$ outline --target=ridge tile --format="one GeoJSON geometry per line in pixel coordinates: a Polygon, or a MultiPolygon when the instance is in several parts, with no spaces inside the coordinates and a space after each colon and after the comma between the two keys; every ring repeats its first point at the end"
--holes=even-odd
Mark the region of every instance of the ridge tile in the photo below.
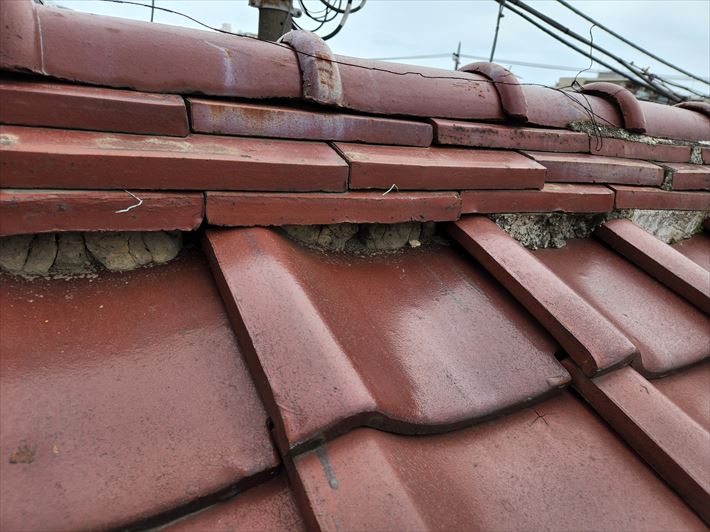
{"type": "Polygon", "coordinates": [[[183,99],[180,95],[159,94],[85,86],[63,83],[0,79],[0,98],[3,103],[0,107],[0,122],[15,125],[76,129],[185,137],[189,132],[187,110],[183,99]]]}
{"type": "Polygon", "coordinates": [[[63,231],[124,231],[193,230],[200,226],[203,218],[203,193],[141,192],[135,196],[123,191],[112,191],[12,189],[0,189],[0,236],[63,231]]]}
{"type": "Polygon", "coordinates": [[[640,187],[616,185],[609,185],[615,193],[615,208],[620,209],[644,209],[667,210],[710,210],[710,192],[667,191],[652,187],[640,187]]]}
{"type": "Polygon", "coordinates": [[[526,151],[525,153],[547,169],[545,181],[550,182],[596,183],[614,183],[630,185],[639,185],[660,186],[663,180],[664,172],[662,167],[645,161],[584,154],[565,154],[545,152],[534,152],[526,151]]]}
{"type": "Polygon", "coordinates": [[[260,193],[209,191],[206,195],[206,216],[210,224],[224,226],[272,226],[296,224],[375,223],[395,223],[413,221],[451,221],[459,218],[461,202],[458,194],[454,192],[393,192],[383,196],[381,192],[311,193],[260,193]]]}
{"type": "Polygon", "coordinates": [[[389,189],[395,184],[399,190],[494,189],[540,189],[544,184],[545,168],[517,152],[438,147],[423,148],[336,143],[335,145],[350,165],[349,188],[354,189],[389,189]]]}
{"type": "Polygon", "coordinates": [[[344,191],[348,166],[329,145],[317,142],[194,135],[181,139],[174,138],[67,130],[1,126],[0,131],[0,186],[8,188],[147,189],[204,189],[283,191],[344,191]]]}
{"type": "Polygon", "coordinates": [[[546,183],[541,190],[502,190],[480,191],[461,191],[462,213],[537,213],[552,212],[585,213],[608,212],[614,209],[614,193],[608,188],[602,185],[569,184],[557,183],[546,183]]]}
{"type": "Polygon", "coordinates": [[[599,146],[593,138],[591,141],[591,153],[594,155],[610,157],[679,163],[690,163],[691,149],[689,146],[674,145],[661,143],[651,144],[620,139],[610,138],[601,138],[599,146]]]}
{"type": "Polygon", "coordinates": [[[435,118],[431,120],[434,125],[436,142],[440,144],[492,148],[533,150],[557,152],[589,152],[589,137],[584,133],[565,130],[555,130],[536,128],[507,126],[503,125],[457,121],[435,118]]]}
{"type": "Polygon", "coordinates": [[[432,140],[432,127],[429,123],[315,110],[308,110],[253,103],[219,101],[197,98],[189,98],[192,128],[195,132],[229,135],[332,141],[357,142],[425,147],[430,145],[432,140]]]}

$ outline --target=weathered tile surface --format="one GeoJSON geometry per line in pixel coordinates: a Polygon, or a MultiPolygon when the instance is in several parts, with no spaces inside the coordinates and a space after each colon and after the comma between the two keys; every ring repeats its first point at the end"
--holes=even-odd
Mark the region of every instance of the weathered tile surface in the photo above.
{"type": "Polygon", "coordinates": [[[620,364],[636,353],[636,349],[617,327],[549,270],[543,263],[490,220],[482,216],[468,216],[448,226],[450,235],[502,284],[557,340],[588,375],[620,364]]]}
{"type": "Polygon", "coordinates": [[[710,192],[667,191],[652,187],[639,187],[616,185],[611,186],[615,193],[615,205],[617,209],[647,209],[670,210],[710,210],[710,192]]]}
{"type": "Polygon", "coordinates": [[[616,219],[605,223],[594,232],[596,236],[640,268],[675,292],[688,300],[706,313],[710,315],[710,273],[693,261],[628,220],[616,219]]]}
{"type": "Polygon", "coordinates": [[[388,189],[394,184],[400,189],[443,190],[452,189],[540,189],[543,184],[545,172],[543,167],[523,155],[513,152],[436,147],[424,148],[365,145],[337,143],[337,147],[350,165],[349,187],[353,189],[388,189]]]}
{"type": "Polygon", "coordinates": [[[435,129],[435,139],[438,144],[493,148],[534,150],[558,152],[589,152],[589,137],[584,133],[562,130],[555,130],[507,126],[501,125],[439,119],[432,119],[435,129]]]}
{"type": "Polygon", "coordinates": [[[231,499],[213,506],[197,514],[185,518],[164,529],[172,532],[232,532],[236,530],[249,531],[281,531],[298,532],[305,531],[305,526],[285,478],[283,474],[275,478],[238,495],[231,499]]]}
{"type": "Polygon", "coordinates": [[[138,192],[132,195],[125,191],[87,191],[12,189],[1,189],[0,194],[0,236],[63,231],[131,231],[192,230],[198,228],[203,218],[203,194],[197,193],[138,192]]]}
{"type": "Polygon", "coordinates": [[[591,140],[591,153],[595,155],[633,159],[641,159],[651,161],[656,161],[682,163],[688,163],[690,160],[690,155],[691,151],[689,146],[674,145],[657,143],[658,144],[650,144],[619,139],[609,138],[604,138],[597,142],[593,137],[591,140]]]}
{"type": "Polygon", "coordinates": [[[347,165],[330,146],[324,143],[314,142],[193,135],[183,139],[148,136],[6,126],[0,128],[0,186],[18,188],[143,189],[194,189],[297,191],[343,191],[348,170],[347,165]]]}
{"type": "Polygon", "coordinates": [[[296,469],[310,504],[309,520],[324,530],[336,530],[343,527],[359,530],[563,530],[578,529],[601,530],[702,530],[704,525],[659,478],[580,401],[570,394],[563,393],[540,404],[482,426],[437,436],[407,437],[366,429],[355,430],[295,459],[296,469]]]}
{"type": "Polygon", "coordinates": [[[664,171],[662,167],[645,161],[583,154],[567,154],[544,152],[525,152],[548,170],[545,177],[546,182],[599,183],[614,183],[630,185],[639,185],[658,186],[662,183],[664,171]]]}
{"type": "Polygon", "coordinates": [[[611,322],[634,343],[640,354],[634,365],[645,375],[662,375],[698,361],[710,355],[710,320],[699,310],[615,252],[594,239],[569,240],[564,248],[537,250],[533,254],[568,286],[611,322]]]}
{"type": "Polygon", "coordinates": [[[396,432],[419,433],[443,431],[501,412],[562,387],[568,377],[554,357],[557,345],[478,265],[462,258],[448,247],[436,246],[370,256],[327,254],[302,248],[269,229],[209,230],[206,244],[224,299],[243,344],[251,347],[247,355],[258,384],[269,385],[263,393],[273,398],[266,401],[282,447],[293,447],[320,436],[334,434],[359,425],[381,426],[396,432]]]}
{"type": "Polygon", "coordinates": [[[0,79],[0,98],[4,102],[0,109],[0,122],[8,124],[131,133],[176,136],[186,136],[189,131],[187,112],[183,98],[177,95],[155,94],[68,84],[6,79],[0,79]]]}
{"type": "Polygon", "coordinates": [[[194,251],[168,265],[119,274],[106,273],[97,278],[66,281],[24,281],[4,277],[0,285],[0,519],[2,530],[65,530],[114,528],[167,511],[265,472],[277,464],[266,426],[266,415],[242,358],[205,260],[194,251]]]}
{"type": "Polygon", "coordinates": [[[526,190],[522,191],[502,190],[480,191],[465,191],[461,192],[462,213],[526,213],[547,212],[607,212],[612,210],[614,206],[614,193],[606,187],[597,185],[546,183],[541,190],[526,190]]]}
{"type": "Polygon", "coordinates": [[[238,102],[217,101],[198,98],[189,98],[192,129],[197,132],[247,136],[352,142],[413,146],[430,146],[432,139],[432,126],[428,123],[314,110],[306,110],[269,105],[238,102]]]}

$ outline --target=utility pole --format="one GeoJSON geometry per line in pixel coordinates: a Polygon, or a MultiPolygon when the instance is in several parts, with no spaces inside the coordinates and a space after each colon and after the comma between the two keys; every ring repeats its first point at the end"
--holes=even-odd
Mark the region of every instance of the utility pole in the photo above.
{"type": "Polygon", "coordinates": [[[452,59],[454,60],[455,66],[454,70],[458,70],[459,66],[460,59],[461,43],[459,40],[456,52],[453,55],[452,59]]]}
{"type": "Polygon", "coordinates": [[[273,41],[277,40],[286,33],[291,30],[291,24],[292,16],[300,14],[300,9],[297,13],[293,7],[292,0],[249,0],[249,5],[259,9],[259,16],[258,37],[260,40],[273,41]]]}

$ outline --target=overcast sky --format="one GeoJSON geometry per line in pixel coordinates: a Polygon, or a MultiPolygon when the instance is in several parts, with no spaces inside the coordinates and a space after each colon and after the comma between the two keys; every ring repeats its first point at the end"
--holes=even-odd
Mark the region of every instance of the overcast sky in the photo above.
{"type": "MultiPolygon", "coordinates": [[[[494,0],[369,0],[362,10],[350,16],[344,29],[328,42],[335,53],[368,58],[384,58],[440,54],[444,57],[396,60],[400,62],[453,69],[451,56],[460,40],[462,54],[487,57],[490,53],[498,7],[494,0]]],[[[710,0],[571,0],[577,8],[635,43],[683,69],[706,78],[710,75],[710,0]]],[[[589,65],[588,60],[566,47],[513,13],[505,10],[500,29],[495,61],[509,68],[525,82],[553,84],[562,76],[571,76],[589,65]],[[534,68],[511,64],[506,61],[521,61],[563,66],[574,70],[534,68]]],[[[228,22],[234,30],[257,33],[258,10],[247,5],[247,0],[156,0],[156,5],[185,13],[212,26],[220,27],[228,22]]],[[[137,6],[121,5],[100,0],[54,0],[58,4],[82,11],[149,21],[150,10],[137,6]]],[[[641,67],[650,67],[653,73],[683,76],[636,51],[596,27],[593,31],[594,42],[641,67]]],[[[528,0],[529,4],[580,34],[589,36],[590,24],[553,0],[528,0]]],[[[159,23],[199,27],[189,20],[156,10],[155,21],[159,23]]],[[[670,78],[708,93],[708,86],[681,78],[670,78]]],[[[302,17],[299,21],[306,28],[315,26],[312,22],[302,17]]],[[[479,59],[462,58],[463,63],[479,59]]],[[[307,4],[317,6],[318,2],[310,0],[307,4]]],[[[593,70],[604,69],[595,63],[593,70]]],[[[151,0],[134,0],[148,4],[151,0]]]]}

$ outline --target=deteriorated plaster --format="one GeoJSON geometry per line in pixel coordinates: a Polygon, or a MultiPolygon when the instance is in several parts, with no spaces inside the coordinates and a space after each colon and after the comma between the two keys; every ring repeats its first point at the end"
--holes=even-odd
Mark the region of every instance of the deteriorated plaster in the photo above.
{"type": "MultiPolygon", "coordinates": [[[[0,238],[0,270],[29,278],[38,277],[64,278],[81,275],[95,275],[98,270],[122,271],[169,262],[177,256],[182,246],[182,232],[149,232],[50,233],[33,235],[22,235],[0,238]]],[[[637,209],[598,214],[571,214],[555,213],[533,214],[497,214],[489,216],[495,223],[527,248],[534,249],[564,246],[568,239],[589,237],[598,226],[610,219],[627,218],[664,242],[671,244],[687,238],[701,231],[704,219],[710,215],[707,211],[642,210],[637,209]]],[[[306,246],[323,250],[356,253],[379,253],[424,245],[445,239],[437,234],[435,222],[408,222],[396,224],[355,224],[349,223],[322,225],[284,226],[280,229],[290,238],[306,246]]]]}

